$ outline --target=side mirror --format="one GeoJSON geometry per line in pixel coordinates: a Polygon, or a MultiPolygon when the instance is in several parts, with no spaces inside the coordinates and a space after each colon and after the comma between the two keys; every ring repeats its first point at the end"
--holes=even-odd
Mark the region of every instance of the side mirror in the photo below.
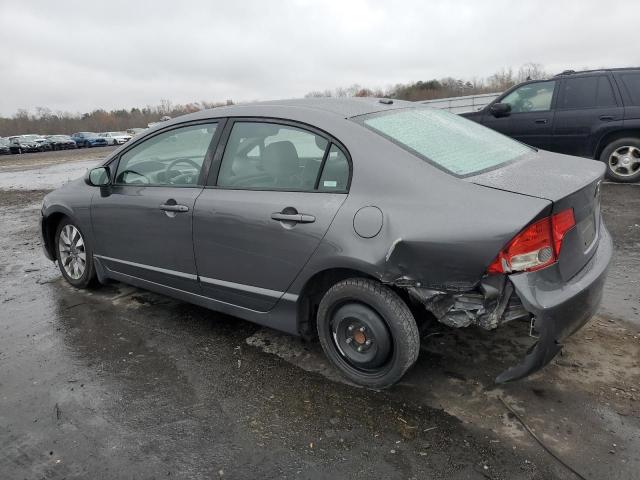
{"type": "Polygon", "coordinates": [[[98,167],[87,171],[84,179],[86,184],[90,186],[103,187],[108,185],[111,183],[110,174],[108,167],[98,167]]]}
{"type": "Polygon", "coordinates": [[[490,109],[492,114],[496,117],[503,117],[508,116],[511,112],[511,105],[507,103],[496,103],[492,105],[490,109]]]}

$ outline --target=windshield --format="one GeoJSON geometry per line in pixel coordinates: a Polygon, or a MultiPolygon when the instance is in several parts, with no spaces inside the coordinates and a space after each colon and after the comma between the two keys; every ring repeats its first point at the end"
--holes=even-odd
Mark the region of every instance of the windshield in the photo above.
{"type": "Polygon", "coordinates": [[[488,128],[454,114],[441,110],[429,108],[416,108],[375,114],[364,117],[364,125],[414,154],[457,176],[466,176],[499,166],[534,150],[488,128]]]}
{"type": "Polygon", "coordinates": [[[43,140],[43,137],[42,137],[38,135],[25,135],[20,138],[25,141],[30,141],[43,140]]]}

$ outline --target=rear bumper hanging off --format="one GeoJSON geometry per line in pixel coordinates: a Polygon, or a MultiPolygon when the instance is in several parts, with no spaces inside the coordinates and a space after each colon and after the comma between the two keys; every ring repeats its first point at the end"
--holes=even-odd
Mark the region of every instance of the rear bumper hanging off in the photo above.
{"type": "Polygon", "coordinates": [[[540,338],[520,364],[510,368],[498,375],[495,382],[502,383],[523,378],[539,370],[551,361],[562,348],[562,342],[588,322],[597,311],[601,302],[604,284],[613,249],[611,238],[604,225],[600,231],[599,245],[592,258],[572,279],[560,285],[553,279],[553,271],[546,272],[542,271],[513,274],[509,278],[517,294],[527,311],[531,312],[535,320],[534,327],[540,338]]]}

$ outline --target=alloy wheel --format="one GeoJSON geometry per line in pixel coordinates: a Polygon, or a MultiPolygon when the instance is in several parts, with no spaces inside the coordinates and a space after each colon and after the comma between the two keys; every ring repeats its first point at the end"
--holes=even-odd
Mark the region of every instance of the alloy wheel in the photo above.
{"type": "Polygon", "coordinates": [[[621,146],[612,152],[609,158],[608,163],[611,170],[613,172],[621,177],[627,177],[635,175],[640,169],[640,149],[633,146],[621,146]]]}
{"type": "Polygon", "coordinates": [[[86,251],[84,240],[79,230],[74,225],[68,224],[61,229],[58,242],[59,260],[66,274],[74,280],[80,279],[83,275],[86,269],[87,264],[86,251]]]}

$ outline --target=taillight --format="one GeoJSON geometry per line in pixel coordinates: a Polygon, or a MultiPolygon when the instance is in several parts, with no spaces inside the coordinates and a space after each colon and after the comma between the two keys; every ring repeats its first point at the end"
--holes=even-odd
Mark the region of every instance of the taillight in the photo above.
{"type": "Polygon", "coordinates": [[[509,242],[487,269],[487,273],[508,273],[518,271],[535,271],[546,267],[556,262],[559,255],[565,233],[575,226],[575,221],[572,208],[563,211],[535,222],[527,227],[509,242]]]}

